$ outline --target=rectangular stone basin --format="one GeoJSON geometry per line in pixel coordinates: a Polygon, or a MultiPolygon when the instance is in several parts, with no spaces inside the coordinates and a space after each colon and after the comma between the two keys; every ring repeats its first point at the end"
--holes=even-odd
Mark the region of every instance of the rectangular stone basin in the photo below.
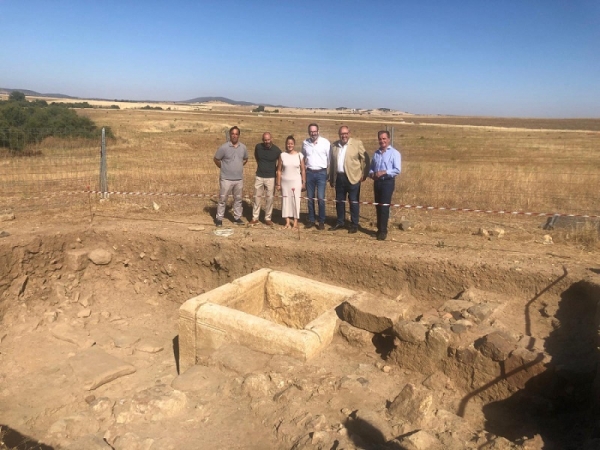
{"type": "Polygon", "coordinates": [[[269,354],[283,354],[304,360],[311,358],[331,342],[337,321],[336,307],[346,299],[355,295],[355,291],[330,285],[294,275],[265,268],[186,301],[179,309],[179,353],[180,373],[197,363],[198,352],[208,349],[216,349],[226,343],[235,343],[269,354]]]}

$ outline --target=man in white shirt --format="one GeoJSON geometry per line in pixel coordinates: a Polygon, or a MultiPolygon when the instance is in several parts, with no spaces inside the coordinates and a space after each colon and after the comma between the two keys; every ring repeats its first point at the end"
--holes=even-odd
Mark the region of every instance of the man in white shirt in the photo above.
{"type": "Polygon", "coordinates": [[[330,143],[326,138],[319,136],[319,128],[317,124],[311,123],[308,127],[309,137],[303,143],[302,152],[305,158],[306,176],[306,184],[308,200],[308,220],[305,227],[308,228],[315,226],[315,208],[314,201],[316,189],[319,211],[317,229],[324,230],[325,214],[325,190],[327,182],[330,156],[330,143]]]}

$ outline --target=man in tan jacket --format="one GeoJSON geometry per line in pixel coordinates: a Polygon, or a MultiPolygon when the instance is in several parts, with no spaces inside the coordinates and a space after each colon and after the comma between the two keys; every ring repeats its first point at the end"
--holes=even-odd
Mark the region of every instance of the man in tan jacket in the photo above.
{"type": "Polygon", "coordinates": [[[350,137],[350,130],[346,125],[339,128],[339,140],[333,143],[330,151],[329,180],[331,187],[335,187],[336,193],[336,202],[337,222],[329,231],[343,229],[345,222],[345,204],[347,198],[350,203],[350,209],[351,223],[348,233],[354,233],[358,232],[359,214],[360,184],[368,177],[369,167],[369,157],[361,141],[350,137]]]}

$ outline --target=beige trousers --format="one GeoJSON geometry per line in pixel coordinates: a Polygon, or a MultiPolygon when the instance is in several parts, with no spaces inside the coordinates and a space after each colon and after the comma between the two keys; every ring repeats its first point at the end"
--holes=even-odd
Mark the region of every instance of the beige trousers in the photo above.
{"type": "Polygon", "coordinates": [[[275,178],[265,178],[257,176],[255,180],[253,206],[253,220],[258,220],[260,212],[261,204],[264,197],[265,200],[265,220],[271,220],[273,208],[275,182],[275,178]]]}

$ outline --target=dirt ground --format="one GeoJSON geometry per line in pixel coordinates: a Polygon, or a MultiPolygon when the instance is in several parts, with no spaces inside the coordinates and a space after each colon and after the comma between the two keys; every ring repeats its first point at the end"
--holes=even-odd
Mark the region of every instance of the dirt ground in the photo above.
{"type": "Polygon", "coordinates": [[[178,217],[151,216],[137,218],[114,212],[92,218],[24,215],[0,224],[0,311],[0,448],[172,449],[447,448],[583,448],[597,442],[590,421],[579,421],[575,411],[589,411],[590,380],[571,380],[561,388],[570,401],[560,403],[545,399],[545,419],[521,425],[522,429],[509,428],[511,405],[495,415],[488,408],[495,402],[507,401],[519,393],[466,384],[441,372],[421,373],[390,357],[388,336],[368,333],[341,323],[332,344],[308,363],[282,356],[263,355],[237,346],[224,346],[184,374],[177,374],[178,307],[188,299],[265,266],[411,304],[411,321],[427,316],[471,288],[503,304],[492,325],[521,340],[525,339],[546,356],[545,365],[580,351],[582,361],[595,369],[596,354],[583,347],[567,348],[565,343],[588,343],[595,338],[595,297],[577,289],[580,283],[600,283],[600,256],[568,244],[551,244],[534,222],[525,223],[499,237],[479,235],[475,222],[468,233],[400,231],[395,223],[387,242],[376,241],[369,223],[354,236],[343,231],[285,230],[280,226],[233,227],[231,236],[218,236],[207,212],[178,217]],[[428,390],[428,417],[399,417],[389,408],[408,384],[428,390]],[[96,353],[117,358],[123,371],[113,380],[91,388],[88,364],[96,353]],[[567,321],[574,336],[563,337],[559,351],[549,345],[556,330],[566,330],[567,321]],[[561,303],[572,298],[580,308],[561,317],[561,303]],[[110,261],[86,259],[96,249],[110,261]]]}

